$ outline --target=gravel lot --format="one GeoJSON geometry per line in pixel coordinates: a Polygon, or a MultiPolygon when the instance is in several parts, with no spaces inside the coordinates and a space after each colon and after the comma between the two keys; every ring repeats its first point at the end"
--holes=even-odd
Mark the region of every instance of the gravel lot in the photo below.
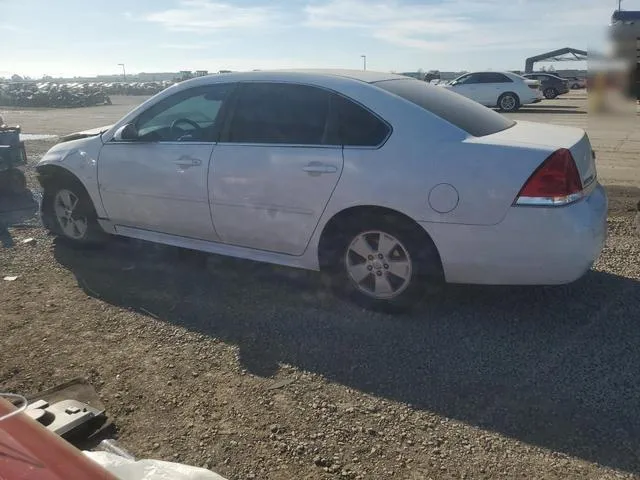
{"type": "MultiPolygon", "coordinates": [[[[638,124],[615,129],[605,122],[587,122],[585,98],[573,94],[568,98],[548,101],[513,116],[522,119],[588,127],[599,158],[599,169],[610,196],[609,237],[605,251],[592,272],[571,286],[548,288],[446,287],[412,315],[393,317],[363,311],[328,294],[317,274],[213,256],[183,255],[176,249],[120,240],[103,250],[75,252],[52,240],[30,217],[28,197],[23,210],[8,217],[14,225],[1,240],[15,247],[0,249],[0,277],[18,275],[17,281],[0,283],[1,390],[32,394],[81,375],[91,379],[119,431],[121,442],[136,455],[209,467],[230,479],[399,479],[497,478],[566,479],[640,478],[640,421],[638,373],[640,369],[640,238],[633,228],[633,207],[640,199],[638,124]]],[[[62,134],[113,122],[139,98],[114,97],[115,106],[62,111],[1,111],[9,123],[22,123],[25,132],[62,134]]],[[[30,156],[29,182],[35,188],[32,166],[53,142],[32,140],[26,145],[30,156]]]]}

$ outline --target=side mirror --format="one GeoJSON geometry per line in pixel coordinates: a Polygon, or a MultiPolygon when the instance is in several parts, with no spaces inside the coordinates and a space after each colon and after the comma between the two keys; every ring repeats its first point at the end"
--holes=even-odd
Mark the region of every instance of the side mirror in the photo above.
{"type": "Polygon", "coordinates": [[[116,141],[134,141],[139,138],[138,131],[134,124],[125,124],[118,129],[115,133],[113,139],[116,141]]]}

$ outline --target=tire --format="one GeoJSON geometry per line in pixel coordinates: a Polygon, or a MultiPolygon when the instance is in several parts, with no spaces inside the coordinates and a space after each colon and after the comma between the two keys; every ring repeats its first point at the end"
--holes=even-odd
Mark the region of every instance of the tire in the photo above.
{"type": "Polygon", "coordinates": [[[104,244],[108,237],[97,222],[97,215],[91,199],[82,185],[77,181],[66,179],[53,179],[45,189],[43,194],[41,215],[44,227],[71,246],[78,247],[98,246],[104,244]]]}
{"type": "Polygon", "coordinates": [[[558,91],[554,88],[550,87],[550,88],[545,89],[543,93],[546,99],[555,99],[558,95],[558,91]]]}
{"type": "Polygon", "coordinates": [[[514,93],[510,92],[505,92],[507,93],[502,94],[498,99],[497,105],[500,110],[506,112],[513,112],[517,111],[520,107],[520,101],[518,96],[514,93]]]}
{"type": "Polygon", "coordinates": [[[408,311],[427,291],[428,283],[440,284],[442,279],[442,269],[437,249],[428,235],[418,226],[401,217],[387,217],[380,218],[365,218],[343,225],[340,230],[329,243],[331,251],[327,253],[326,269],[330,272],[331,285],[337,295],[345,296],[355,303],[369,310],[396,313],[408,311]]]}

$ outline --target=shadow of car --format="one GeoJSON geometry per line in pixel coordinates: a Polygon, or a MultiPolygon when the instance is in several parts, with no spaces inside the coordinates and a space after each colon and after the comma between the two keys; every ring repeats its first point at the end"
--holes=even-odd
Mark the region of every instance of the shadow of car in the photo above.
{"type": "Polygon", "coordinates": [[[107,246],[108,251],[74,251],[57,241],[54,252],[57,260],[74,274],[85,293],[116,306],[132,310],[237,346],[241,365],[251,373],[265,377],[274,375],[282,362],[318,374],[332,382],[501,433],[532,444],[640,474],[640,410],[636,409],[640,390],[637,373],[640,368],[640,316],[640,281],[602,272],[592,272],[572,285],[550,288],[480,287],[449,287],[425,299],[422,308],[412,314],[391,319],[386,315],[364,311],[325,294],[319,274],[227,258],[194,253],[193,262],[175,262],[185,251],[133,241],[121,241],[107,246]]]}

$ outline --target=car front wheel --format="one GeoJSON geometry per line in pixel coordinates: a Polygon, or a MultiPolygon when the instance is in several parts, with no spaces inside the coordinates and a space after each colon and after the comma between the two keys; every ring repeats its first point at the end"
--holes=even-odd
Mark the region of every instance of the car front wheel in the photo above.
{"type": "Polygon", "coordinates": [[[106,235],[98,223],[96,213],[90,198],[83,187],[74,182],[65,182],[44,190],[42,210],[43,222],[50,231],[72,244],[78,246],[96,245],[104,242],[106,235]]]}

